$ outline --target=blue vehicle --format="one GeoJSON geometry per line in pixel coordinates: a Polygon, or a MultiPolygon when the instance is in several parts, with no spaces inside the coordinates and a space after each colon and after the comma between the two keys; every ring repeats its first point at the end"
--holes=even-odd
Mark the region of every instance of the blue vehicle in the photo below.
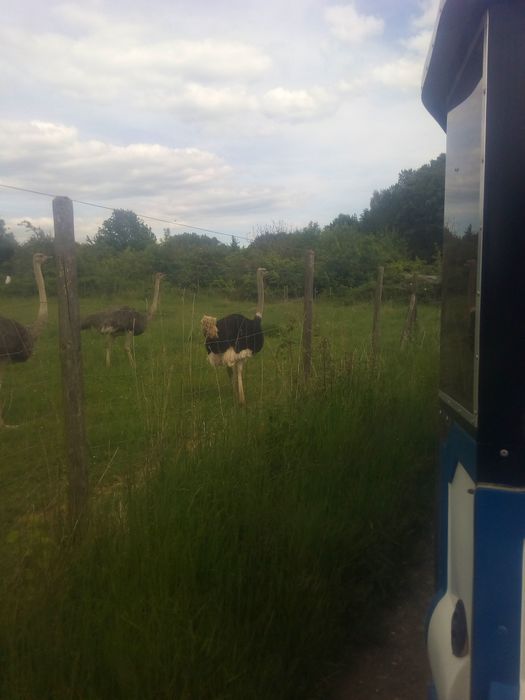
{"type": "Polygon", "coordinates": [[[441,4],[423,82],[422,97],[425,106],[447,134],[444,228],[440,387],[441,435],[437,569],[437,591],[429,616],[427,643],[433,681],[429,697],[439,700],[525,700],[525,162],[525,0],[444,0],[441,4]]]}

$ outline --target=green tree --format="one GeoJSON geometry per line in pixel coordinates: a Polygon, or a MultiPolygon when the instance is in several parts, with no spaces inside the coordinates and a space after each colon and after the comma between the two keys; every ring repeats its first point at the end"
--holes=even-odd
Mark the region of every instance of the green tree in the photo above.
{"type": "Polygon", "coordinates": [[[34,224],[28,220],[24,220],[18,223],[18,226],[24,227],[27,231],[31,233],[30,237],[25,241],[21,247],[25,257],[33,255],[32,254],[37,252],[44,253],[51,256],[54,254],[54,236],[46,232],[43,228],[34,224]]]}
{"type": "Polygon", "coordinates": [[[17,243],[12,232],[11,232],[6,228],[4,219],[0,219],[0,266],[10,262],[14,255],[17,247],[17,243]]]}
{"type": "Polygon", "coordinates": [[[441,154],[438,158],[416,170],[402,170],[397,183],[384,190],[374,192],[370,202],[370,207],[363,212],[360,221],[361,229],[367,233],[377,233],[383,231],[396,231],[406,243],[409,256],[429,261],[434,258],[442,243],[443,226],[445,166],[445,155],[441,154]]]}
{"type": "MultiPolygon", "coordinates": [[[[158,269],[167,273],[171,282],[180,287],[187,287],[191,289],[214,286],[221,280],[224,280],[226,273],[224,262],[232,247],[222,243],[215,238],[194,233],[184,233],[171,236],[167,230],[165,234],[155,253],[158,258],[158,269]]],[[[232,254],[236,253],[235,249],[232,254]]]]}
{"type": "Polygon", "coordinates": [[[103,222],[93,239],[88,238],[89,243],[97,245],[105,245],[116,251],[122,251],[128,248],[132,250],[143,250],[148,246],[156,242],[156,238],[152,230],[131,210],[116,209],[109,218],[103,222]]]}

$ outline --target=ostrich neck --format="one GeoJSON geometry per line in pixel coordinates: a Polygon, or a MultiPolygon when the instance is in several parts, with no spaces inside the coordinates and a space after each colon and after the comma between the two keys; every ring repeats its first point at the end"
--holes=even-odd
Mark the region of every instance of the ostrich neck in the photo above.
{"type": "Polygon", "coordinates": [[[37,317],[31,328],[31,332],[34,338],[37,338],[41,333],[48,320],[48,306],[44,280],[41,268],[41,264],[37,262],[34,262],[33,267],[34,274],[39,296],[39,307],[37,317]]]}
{"type": "Polygon", "coordinates": [[[256,316],[262,318],[264,305],[264,281],[262,275],[258,273],[257,278],[257,288],[258,296],[257,301],[256,316]]]}
{"type": "Polygon", "coordinates": [[[153,318],[157,311],[160,293],[160,278],[156,278],[155,283],[153,300],[147,315],[148,321],[149,321],[153,318]]]}

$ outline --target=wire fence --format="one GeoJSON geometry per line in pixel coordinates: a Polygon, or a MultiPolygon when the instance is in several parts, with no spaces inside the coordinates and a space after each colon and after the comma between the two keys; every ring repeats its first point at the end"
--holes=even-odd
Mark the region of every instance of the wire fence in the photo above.
{"type": "MultiPolygon", "coordinates": [[[[146,472],[160,454],[168,460],[205,444],[240,415],[229,376],[224,368],[210,366],[200,325],[202,315],[222,316],[237,310],[249,314],[250,308],[233,308],[231,302],[217,298],[215,309],[208,295],[191,294],[164,281],[161,286],[158,312],[141,336],[133,336],[130,348],[133,366],[124,350],[125,338],[117,337],[112,348],[110,367],[106,366],[106,338],[94,330],[82,331],[78,362],[83,387],[76,406],[67,402],[72,380],[65,377],[59,349],[66,342],[65,353],[75,354],[74,342],[63,338],[63,316],[71,320],[71,296],[64,300],[53,296],[48,302],[48,320],[36,342],[33,353],[26,362],[9,363],[0,388],[0,405],[5,424],[19,427],[0,430],[1,513],[5,532],[16,541],[16,530],[30,520],[63,510],[72,489],[71,450],[83,450],[91,491],[103,490],[146,472]],[[71,434],[71,418],[83,423],[85,431],[71,434]]],[[[304,363],[305,309],[301,300],[290,301],[285,298],[265,308],[265,349],[249,362],[245,376],[248,411],[299,396],[305,381],[304,363]]],[[[308,379],[325,387],[369,350],[372,313],[341,306],[311,320],[308,379]]],[[[40,306],[38,298],[8,296],[0,290],[0,314],[29,326],[37,316],[40,306]]],[[[101,310],[103,301],[91,297],[76,299],[81,317],[101,310]]],[[[125,303],[145,313],[153,295],[153,279],[148,299],[126,298],[125,303]]],[[[404,314],[400,312],[387,343],[398,345],[404,314]]],[[[48,270],[57,265],[57,260],[42,264],[44,281],[48,270]]],[[[313,275],[313,260],[308,261],[313,275]]],[[[55,279],[60,284],[60,269],[55,279]]]]}

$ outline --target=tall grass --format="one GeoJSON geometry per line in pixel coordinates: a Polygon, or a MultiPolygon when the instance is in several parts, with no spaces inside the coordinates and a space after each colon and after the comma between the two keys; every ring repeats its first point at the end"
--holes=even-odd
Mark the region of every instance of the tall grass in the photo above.
{"type": "MultiPolygon", "coordinates": [[[[295,382],[293,391],[279,392],[277,383],[271,402],[253,401],[246,411],[234,410],[230,402],[191,402],[178,418],[187,425],[170,436],[168,393],[152,381],[161,398],[145,393],[144,410],[159,431],[143,474],[132,470],[119,488],[100,496],[83,541],[49,549],[48,556],[23,568],[1,611],[1,697],[7,700],[118,700],[295,700],[321,694],[321,684],[344,645],[357,645],[370,634],[378,611],[396,589],[396,582],[410,547],[427,518],[434,446],[436,339],[432,332],[403,354],[391,351],[380,364],[372,366],[365,351],[351,353],[344,361],[332,362],[328,345],[308,391],[295,382]]],[[[293,375],[289,367],[276,364],[273,370],[282,383],[293,375]]],[[[252,396],[262,395],[252,382],[252,396]]]]}

